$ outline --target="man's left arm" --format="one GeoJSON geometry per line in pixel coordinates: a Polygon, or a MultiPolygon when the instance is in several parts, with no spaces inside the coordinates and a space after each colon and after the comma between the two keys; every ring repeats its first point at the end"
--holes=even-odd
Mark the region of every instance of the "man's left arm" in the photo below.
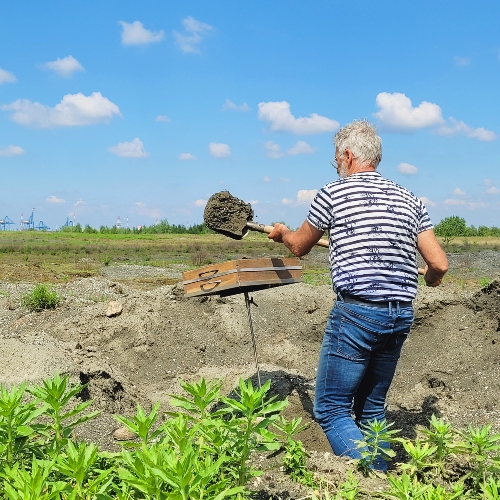
{"type": "Polygon", "coordinates": [[[283,243],[295,256],[300,257],[309,253],[316,243],[320,240],[323,235],[323,231],[316,228],[306,220],[297,231],[293,231],[281,223],[276,224],[272,232],[267,236],[276,242],[283,243]]]}

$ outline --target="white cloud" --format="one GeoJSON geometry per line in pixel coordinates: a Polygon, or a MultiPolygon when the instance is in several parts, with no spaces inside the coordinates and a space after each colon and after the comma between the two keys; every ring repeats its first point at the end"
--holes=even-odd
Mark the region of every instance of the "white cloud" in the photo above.
{"type": "Polygon", "coordinates": [[[1,68],[0,69],[0,84],[7,83],[13,83],[17,82],[17,80],[13,73],[10,72],[1,68]]]}
{"type": "Polygon", "coordinates": [[[279,102],[262,102],[258,104],[259,111],[258,118],[262,121],[270,123],[270,130],[275,131],[287,131],[296,134],[313,134],[325,132],[331,132],[337,129],[340,124],[336,121],[313,113],[306,117],[295,118],[291,113],[289,103],[285,101],[279,102]]]}
{"type": "Polygon", "coordinates": [[[285,178],[283,177],[279,179],[279,182],[286,183],[286,182],[290,182],[290,179],[289,178],[285,178]]]}
{"type": "Polygon", "coordinates": [[[493,180],[489,178],[485,178],[487,179],[484,179],[483,184],[487,186],[492,186],[493,184],[493,180]]]}
{"type": "Polygon", "coordinates": [[[286,155],[285,154],[281,149],[280,145],[273,141],[266,141],[264,144],[264,148],[266,151],[266,156],[270,158],[275,159],[281,158],[286,155]]]}
{"type": "Polygon", "coordinates": [[[378,94],[376,98],[376,103],[380,110],[373,114],[384,127],[396,131],[408,132],[423,128],[432,127],[440,125],[443,121],[441,108],[436,104],[424,101],[417,107],[413,107],[410,99],[403,93],[391,93],[384,92],[378,94]]]}
{"type": "Polygon", "coordinates": [[[447,199],[443,202],[445,205],[452,206],[467,205],[467,201],[466,201],[462,199],[447,199]]]}
{"type": "Polygon", "coordinates": [[[297,194],[297,203],[300,204],[304,204],[308,203],[308,204],[312,202],[318,191],[315,189],[311,190],[299,190],[297,194]]]}
{"type": "Polygon", "coordinates": [[[400,163],[397,167],[397,170],[404,175],[415,175],[418,173],[418,169],[416,166],[406,163],[402,162],[404,163],[400,163]]]}
{"type": "Polygon", "coordinates": [[[59,104],[52,108],[39,103],[19,99],[8,105],[2,105],[2,110],[14,112],[9,116],[13,121],[19,124],[39,128],[50,128],[68,126],[83,126],[106,122],[110,120],[114,115],[121,116],[118,106],[107,99],[99,92],[94,92],[90,96],[86,96],[81,93],[65,95],[59,104]]]}
{"type": "Polygon", "coordinates": [[[243,105],[238,105],[226,98],[224,105],[222,106],[222,110],[225,111],[227,110],[240,111],[246,112],[250,110],[250,107],[245,103],[241,104],[243,105]]]}
{"type": "Polygon", "coordinates": [[[271,181],[271,178],[268,176],[264,176],[262,180],[264,181],[262,182],[266,182],[266,183],[271,181]]]}
{"type": "Polygon", "coordinates": [[[213,142],[209,144],[209,150],[212,157],[217,158],[225,158],[230,156],[231,154],[231,150],[229,146],[226,144],[213,142]]]}
{"type": "Polygon", "coordinates": [[[259,200],[252,200],[248,202],[253,206],[257,205],[258,203],[259,205],[259,200]]]}
{"type": "Polygon", "coordinates": [[[62,58],[58,58],[54,61],[47,62],[42,65],[43,68],[48,69],[55,72],[61,76],[67,78],[71,77],[74,72],[79,71],[84,71],[84,67],[71,55],[62,58]]]}
{"type": "Polygon", "coordinates": [[[201,199],[199,199],[194,202],[193,201],[193,205],[197,206],[198,207],[202,207],[206,205],[207,201],[208,200],[201,199]]]}
{"type": "Polygon", "coordinates": [[[470,58],[466,57],[455,56],[454,59],[455,65],[460,66],[469,66],[471,61],[470,58]]]}
{"type": "Polygon", "coordinates": [[[58,198],[54,195],[53,195],[46,198],[45,197],[45,202],[46,202],[50,204],[65,204],[66,202],[66,200],[59,198],[58,198]]]}
{"type": "Polygon", "coordinates": [[[170,122],[170,118],[166,115],[158,115],[155,120],[155,121],[160,122],[170,122]]]}
{"type": "Polygon", "coordinates": [[[494,186],[490,186],[486,191],[487,194],[500,194],[500,189],[494,186]]]}
{"type": "Polygon", "coordinates": [[[481,209],[489,207],[489,204],[484,202],[469,202],[468,207],[473,210],[476,209],[481,209]]]}
{"type": "Polygon", "coordinates": [[[484,142],[488,141],[492,141],[496,139],[496,134],[492,131],[487,130],[484,128],[478,128],[474,129],[469,126],[462,121],[459,121],[451,117],[450,117],[447,123],[441,126],[437,129],[437,133],[440,135],[450,136],[459,134],[467,136],[467,137],[477,139],[484,142]]]}
{"type": "Polygon", "coordinates": [[[462,196],[466,194],[466,192],[461,189],[457,187],[457,188],[454,189],[453,192],[454,195],[462,196]]]}
{"type": "Polygon", "coordinates": [[[0,156],[6,157],[22,155],[26,152],[19,146],[14,145],[10,145],[8,146],[0,149],[0,156]]]}
{"type": "Polygon", "coordinates": [[[162,30],[155,32],[146,29],[140,21],[135,21],[132,23],[128,23],[123,21],[119,21],[123,29],[121,36],[122,45],[142,45],[160,41],[164,39],[164,31],[162,30]]]}
{"type": "Polygon", "coordinates": [[[80,199],[74,204],[74,207],[77,207],[82,206],[80,207],[87,205],[87,204],[84,200],[80,199]]]}
{"type": "Polygon", "coordinates": [[[144,147],[143,143],[139,138],[135,138],[132,142],[125,142],[119,143],[115,146],[109,147],[107,150],[121,157],[132,158],[143,158],[149,156],[148,152],[144,151],[144,147]]]}
{"type": "Polygon", "coordinates": [[[180,153],[178,157],[179,160],[197,160],[197,158],[196,156],[191,154],[192,153],[180,153]]]}
{"type": "Polygon", "coordinates": [[[303,141],[298,141],[295,145],[287,150],[288,155],[312,154],[314,153],[318,150],[317,149],[310,146],[307,142],[303,141]]]}
{"type": "Polygon", "coordinates": [[[182,23],[184,27],[184,33],[182,34],[174,30],[173,35],[177,44],[183,53],[198,53],[199,51],[198,45],[202,42],[202,36],[214,30],[214,28],[210,25],[199,21],[190,16],[183,19],[182,23]]]}
{"type": "Polygon", "coordinates": [[[424,205],[428,206],[432,206],[432,207],[436,206],[436,203],[427,198],[428,197],[423,196],[419,198],[424,204],[424,205]]]}
{"type": "Polygon", "coordinates": [[[139,201],[134,203],[134,204],[137,208],[137,213],[142,216],[146,216],[155,219],[160,219],[161,213],[160,209],[156,208],[148,208],[145,203],[139,201]]]}
{"type": "Polygon", "coordinates": [[[287,205],[299,205],[310,204],[316,195],[318,191],[315,189],[311,190],[299,190],[295,199],[290,198],[286,198],[282,199],[282,204],[287,205]]]}

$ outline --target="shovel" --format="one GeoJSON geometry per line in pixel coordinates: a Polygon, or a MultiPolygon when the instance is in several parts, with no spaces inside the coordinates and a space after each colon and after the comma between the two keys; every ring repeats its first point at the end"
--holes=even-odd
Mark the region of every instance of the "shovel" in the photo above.
{"type": "MultiPolygon", "coordinates": [[[[234,197],[227,191],[222,191],[211,196],[208,201],[204,213],[204,221],[208,228],[214,231],[225,235],[231,238],[239,240],[246,236],[250,230],[268,234],[273,230],[273,226],[261,224],[253,221],[254,213],[250,204],[246,203],[239,199],[234,197]]],[[[328,248],[330,243],[325,239],[320,239],[315,245],[328,248]]]]}

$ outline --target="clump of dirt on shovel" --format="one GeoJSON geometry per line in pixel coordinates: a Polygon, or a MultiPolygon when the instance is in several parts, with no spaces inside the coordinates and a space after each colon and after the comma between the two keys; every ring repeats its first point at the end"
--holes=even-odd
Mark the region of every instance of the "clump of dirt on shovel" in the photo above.
{"type": "Polygon", "coordinates": [[[248,221],[252,221],[254,216],[254,212],[250,204],[232,196],[228,191],[223,191],[215,194],[210,197],[206,205],[204,212],[204,221],[208,228],[232,238],[242,238],[248,221]]]}

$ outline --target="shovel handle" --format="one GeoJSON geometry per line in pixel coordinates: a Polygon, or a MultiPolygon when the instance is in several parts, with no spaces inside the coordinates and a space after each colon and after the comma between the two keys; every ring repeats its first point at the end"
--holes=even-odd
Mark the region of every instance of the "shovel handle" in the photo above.
{"type": "MultiPolygon", "coordinates": [[[[266,225],[254,222],[247,222],[245,226],[251,230],[252,230],[263,233],[270,234],[271,232],[274,228],[273,226],[266,225]]],[[[327,248],[328,248],[329,244],[328,240],[324,239],[320,239],[315,245],[327,248]]]]}

